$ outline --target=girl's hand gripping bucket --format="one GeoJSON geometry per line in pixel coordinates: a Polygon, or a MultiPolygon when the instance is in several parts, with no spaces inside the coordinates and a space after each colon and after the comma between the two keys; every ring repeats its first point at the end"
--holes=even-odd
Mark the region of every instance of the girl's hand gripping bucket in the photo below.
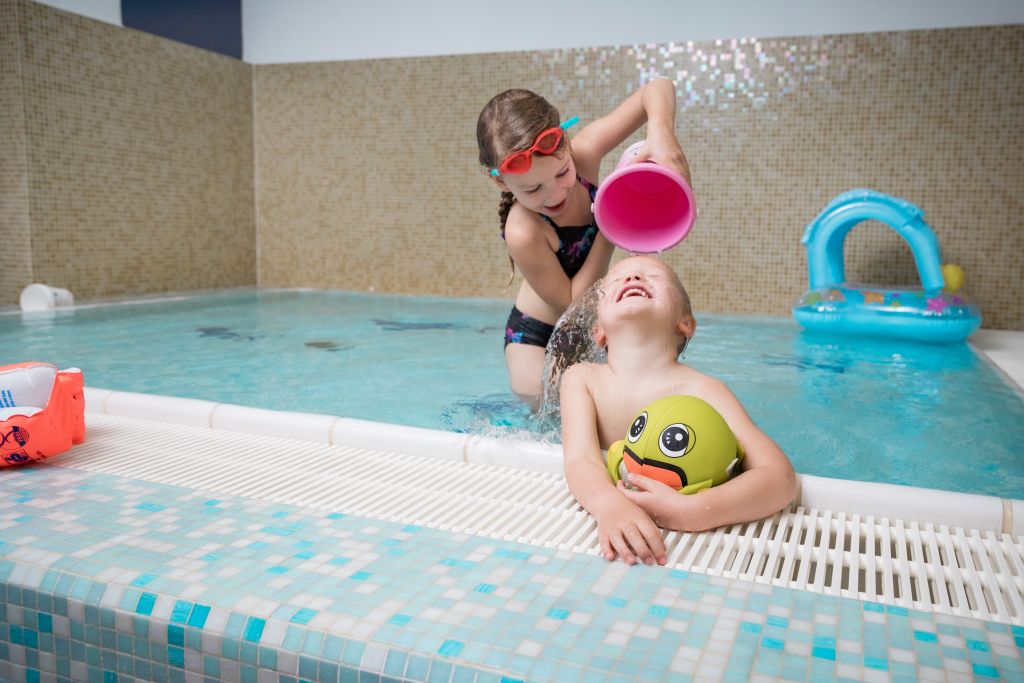
{"type": "Polygon", "coordinates": [[[681,176],[671,170],[652,162],[630,164],[644,143],[639,141],[626,149],[613,172],[601,184],[595,196],[594,214],[597,225],[608,240],[617,246],[634,253],[652,253],[664,251],[676,245],[688,234],[696,218],[697,210],[691,188],[681,176]]]}

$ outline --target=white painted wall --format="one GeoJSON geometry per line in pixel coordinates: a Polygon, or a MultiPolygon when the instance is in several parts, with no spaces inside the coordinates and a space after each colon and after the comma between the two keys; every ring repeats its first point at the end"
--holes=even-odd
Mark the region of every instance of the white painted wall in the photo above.
{"type": "MultiPolygon", "coordinates": [[[[772,37],[1024,23],[1024,0],[761,0],[703,1],[686,0],[242,0],[243,59],[257,64],[529,50],[742,37],[772,37]]],[[[36,0],[47,5],[122,26],[120,0],[36,0]]]]}
{"type": "Polygon", "coordinates": [[[242,0],[244,61],[258,64],[528,50],[743,37],[770,37],[850,33],[1024,23],[1024,0],[749,0],[485,0],[242,0]]]}
{"type": "Polygon", "coordinates": [[[34,0],[42,4],[116,25],[122,26],[121,0],[34,0]]]}

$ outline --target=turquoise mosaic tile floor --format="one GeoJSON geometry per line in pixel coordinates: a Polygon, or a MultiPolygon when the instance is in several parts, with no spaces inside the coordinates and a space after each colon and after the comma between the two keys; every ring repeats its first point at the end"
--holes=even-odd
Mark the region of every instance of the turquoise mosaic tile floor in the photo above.
{"type": "Polygon", "coordinates": [[[780,681],[1024,680],[1024,628],[923,612],[659,567],[629,567],[592,556],[235,497],[213,497],[191,489],[41,464],[0,472],[0,679],[8,681],[228,681],[297,683],[301,681],[478,681],[780,681]]]}

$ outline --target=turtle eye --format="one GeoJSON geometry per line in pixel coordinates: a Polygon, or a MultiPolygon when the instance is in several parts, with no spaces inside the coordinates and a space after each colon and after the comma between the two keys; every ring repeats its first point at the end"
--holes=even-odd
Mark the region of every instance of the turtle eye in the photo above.
{"type": "Polygon", "coordinates": [[[687,425],[680,423],[676,423],[665,428],[661,433],[659,439],[659,446],[662,453],[667,456],[673,458],[680,457],[686,454],[692,449],[695,439],[687,425]]]}
{"type": "Polygon", "coordinates": [[[646,410],[638,415],[631,425],[628,432],[628,441],[631,443],[635,443],[641,436],[647,423],[648,415],[646,410]]]}

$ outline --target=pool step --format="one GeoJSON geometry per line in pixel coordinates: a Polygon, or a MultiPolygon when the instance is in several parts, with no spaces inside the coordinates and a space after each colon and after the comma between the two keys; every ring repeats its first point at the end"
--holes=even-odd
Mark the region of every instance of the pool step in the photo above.
{"type": "MultiPolygon", "coordinates": [[[[559,474],[242,433],[101,414],[89,414],[87,441],[51,464],[250,498],[593,554],[600,553],[595,524],[591,517],[577,505],[559,474]]],[[[702,533],[668,532],[665,537],[670,565],[685,570],[940,613],[1024,626],[1024,538],[991,531],[795,505],[767,519],[702,533]]]]}

